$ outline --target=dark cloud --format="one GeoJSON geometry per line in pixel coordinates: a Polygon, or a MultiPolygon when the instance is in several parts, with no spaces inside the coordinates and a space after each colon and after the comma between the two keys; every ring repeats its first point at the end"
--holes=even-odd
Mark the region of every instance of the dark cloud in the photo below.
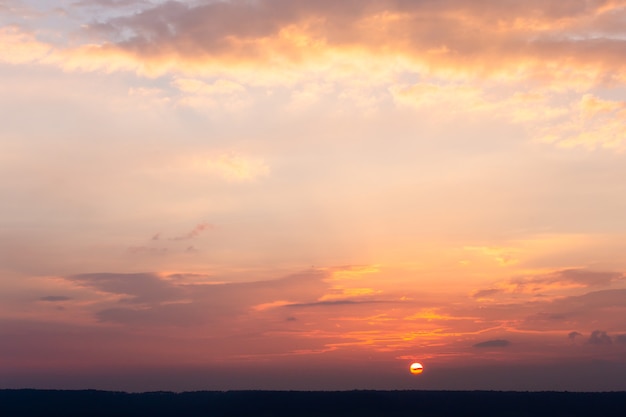
{"type": "Polygon", "coordinates": [[[111,304],[97,312],[96,316],[100,321],[122,323],[132,325],[147,325],[203,323],[219,319],[231,320],[250,311],[255,306],[274,302],[278,300],[289,300],[301,305],[314,304],[326,291],[329,285],[323,281],[328,272],[312,270],[274,280],[234,283],[186,283],[185,280],[165,279],[153,274],[121,274],[105,273],[77,275],[67,279],[79,284],[114,294],[125,295],[130,298],[122,300],[129,305],[121,307],[119,303],[111,304]]]}
{"type": "Polygon", "coordinates": [[[624,274],[616,272],[606,272],[590,271],[582,269],[568,269],[541,275],[535,276],[517,278],[511,281],[516,287],[517,291],[540,291],[544,290],[545,286],[562,283],[569,284],[578,284],[587,287],[609,286],[612,282],[623,279],[624,274]]]}
{"type": "Polygon", "coordinates": [[[169,282],[162,279],[158,275],[147,273],[125,274],[107,273],[95,273],[91,274],[84,274],[68,277],[67,279],[80,285],[93,288],[110,293],[129,296],[125,301],[135,303],[151,303],[175,300],[183,295],[181,289],[169,282]]]}
{"type": "Polygon", "coordinates": [[[590,310],[595,309],[599,309],[615,307],[626,307],[626,289],[615,289],[613,290],[606,290],[596,291],[577,296],[568,297],[554,301],[552,304],[559,307],[564,310],[567,309],[572,309],[582,313],[589,313],[590,310]]]}
{"type": "Polygon", "coordinates": [[[621,344],[626,344],[626,334],[615,335],[614,340],[615,342],[621,344]]]}
{"type": "Polygon", "coordinates": [[[588,343],[594,345],[608,345],[612,344],[612,340],[610,336],[604,331],[596,330],[591,333],[591,334],[588,340],[588,343]]]}
{"type": "Polygon", "coordinates": [[[562,321],[567,319],[566,315],[557,313],[552,313],[540,312],[526,318],[527,323],[528,322],[539,321],[562,321]]]}
{"type": "Polygon", "coordinates": [[[71,297],[63,296],[57,296],[51,295],[49,296],[45,296],[40,298],[39,300],[43,301],[54,302],[67,301],[72,299],[71,297]]]}
{"type": "Polygon", "coordinates": [[[584,284],[588,286],[605,286],[624,278],[624,274],[616,272],[609,272],[591,271],[579,269],[571,269],[558,272],[556,275],[565,281],[584,284]]]}
{"type": "Polygon", "coordinates": [[[480,317],[485,324],[494,325],[507,321],[511,323],[515,322],[517,330],[540,331],[558,331],[566,333],[574,329],[592,328],[600,323],[608,328],[626,328],[626,314],[616,314],[616,312],[626,311],[626,289],[610,289],[606,290],[594,291],[582,295],[541,299],[535,298],[530,302],[522,298],[517,302],[503,303],[491,303],[476,305],[473,309],[456,312],[455,315],[480,317]],[[525,318],[520,321],[521,317],[525,318]]]}
{"type": "Polygon", "coordinates": [[[212,311],[205,308],[200,304],[196,303],[183,303],[179,304],[167,304],[155,306],[148,308],[112,308],[102,310],[96,313],[97,319],[102,322],[122,323],[133,326],[148,326],[156,324],[160,326],[174,326],[183,327],[196,325],[211,321],[213,318],[211,315],[212,311]]]}
{"type": "Polygon", "coordinates": [[[473,298],[483,298],[491,296],[503,292],[503,290],[499,289],[487,289],[483,290],[479,290],[473,294],[473,298]]]}
{"type": "Polygon", "coordinates": [[[511,344],[508,340],[502,339],[496,339],[492,340],[487,341],[474,344],[473,347],[478,348],[482,348],[503,347],[507,347],[511,344]]]}
{"type": "Polygon", "coordinates": [[[582,336],[582,334],[576,331],[573,331],[568,334],[568,338],[571,340],[575,340],[577,337],[582,336]]]}

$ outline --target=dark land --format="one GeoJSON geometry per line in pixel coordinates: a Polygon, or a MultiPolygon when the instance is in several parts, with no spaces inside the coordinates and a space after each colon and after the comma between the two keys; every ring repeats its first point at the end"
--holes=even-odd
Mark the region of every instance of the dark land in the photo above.
{"type": "Polygon", "coordinates": [[[61,390],[0,390],[0,417],[67,417],[142,416],[151,417],[166,416],[193,417],[197,416],[218,417],[261,417],[368,416],[394,417],[415,416],[467,417],[548,416],[574,417],[579,416],[626,417],[626,392],[587,393],[569,392],[508,392],[486,391],[344,391],[334,392],[274,391],[237,391],[217,392],[213,391],[176,393],[168,392],[131,393],[88,390],[67,391],[61,390]]]}

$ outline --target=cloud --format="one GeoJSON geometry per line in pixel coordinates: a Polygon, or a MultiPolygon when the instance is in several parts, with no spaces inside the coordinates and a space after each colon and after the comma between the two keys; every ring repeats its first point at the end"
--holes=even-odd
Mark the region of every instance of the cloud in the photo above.
{"type": "Polygon", "coordinates": [[[564,290],[580,288],[586,288],[607,287],[624,279],[624,274],[620,272],[604,271],[592,271],[585,269],[564,269],[544,274],[540,274],[518,277],[511,279],[496,286],[496,288],[490,288],[478,291],[473,294],[473,298],[488,298],[491,296],[510,294],[533,294],[538,295],[550,292],[559,292],[564,290]]]}
{"type": "Polygon", "coordinates": [[[378,304],[384,301],[368,300],[329,300],[327,301],[320,301],[308,303],[298,303],[288,304],[283,307],[295,308],[310,307],[328,307],[348,305],[378,304]]]}
{"type": "Polygon", "coordinates": [[[475,298],[487,298],[489,297],[503,292],[503,290],[501,289],[492,288],[490,289],[480,290],[473,293],[472,297],[475,298]]]}
{"type": "MultiPolygon", "coordinates": [[[[554,90],[563,86],[579,91],[590,86],[624,80],[623,70],[626,60],[622,53],[625,30],[620,23],[626,13],[619,2],[563,2],[559,0],[524,2],[524,6],[490,0],[468,2],[461,0],[431,2],[403,0],[317,1],[296,0],[216,1],[191,4],[173,1],[154,3],[138,1],[85,0],[81,4],[101,10],[98,21],[84,21],[80,32],[72,34],[75,41],[70,45],[46,43],[16,27],[4,29],[0,60],[17,63],[37,62],[61,67],[66,70],[109,71],[128,70],[150,75],[177,74],[183,84],[190,80],[209,86],[222,76],[236,78],[243,75],[251,83],[292,83],[304,74],[324,72],[327,78],[353,79],[356,72],[374,78],[392,79],[388,75],[404,70],[436,77],[452,77],[460,81],[468,77],[516,82],[527,79],[544,83],[554,90]],[[203,74],[213,78],[209,84],[193,77],[203,74]]],[[[465,91],[465,86],[424,83],[427,91],[409,91],[411,105],[423,103],[426,96],[443,97],[449,103],[450,92],[458,89],[463,101],[482,101],[481,91],[465,91]]],[[[193,93],[186,102],[193,107],[206,102],[193,93]]],[[[397,97],[414,87],[398,87],[391,92],[397,97]]],[[[59,39],[69,34],[59,33],[59,39]]],[[[226,79],[219,82],[234,83],[226,79]]]]}
{"type": "Polygon", "coordinates": [[[202,311],[202,306],[198,303],[175,303],[173,304],[164,304],[147,308],[109,308],[98,311],[95,315],[98,320],[102,322],[122,323],[126,325],[154,326],[156,323],[160,326],[195,326],[211,320],[213,318],[202,311]]]}
{"type": "Polygon", "coordinates": [[[566,269],[547,274],[513,279],[511,282],[515,287],[514,291],[525,292],[529,291],[532,292],[540,291],[554,287],[573,285],[583,287],[590,287],[607,286],[616,281],[623,279],[624,274],[615,272],[590,271],[583,269],[566,269]]]}
{"type": "Polygon", "coordinates": [[[540,131],[537,136],[537,141],[551,143],[563,148],[581,147],[591,150],[600,149],[607,149],[624,150],[626,146],[626,127],[626,102],[601,99],[590,94],[584,94],[578,103],[573,105],[566,120],[554,123],[540,131]]]}
{"type": "Polygon", "coordinates": [[[578,337],[583,335],[582,334],[576,331],[571,331],[573,332],[568,333],[568,337],[570,340],[574,340],[578,337]]]}
{"type": "Polygon", "coordinates": [[[236,182],[249,182],[268,175],[270,170],[266,162],[259,158],[255,158],[234,153],[227,153],[214,157],[205,159],[197,162],[196,167],[199,171],[205,171],[213,173],[226,180],[236,182]]]}
{"type": "Polygon", "coordinates": [[[363,0],[338,2],[326,1],[262,0],[251,2],[238,0],[191,5],[178,2],[166,2],[136,13],[88,25],[88,31],[106,36],[98,47],[103,54],[113,51],[141,62],[144,67],[178,67],[188,69],[216,66],[216,61],[235,68],[241,64],[277,69],[309,64],[313,61],[329,62],[339,54],[353,58],[388,55],[398,63],[397,57],[425,72],[452,72],[515,78],[526,77],[541,79],[599,82],[602,77],[616,78],[625,61],[621,52],[624,27],[613,23],[626,13],[616,2],[571,2],[553,1],[524,3],[524,7],[492,0],[469,2],[458,0],[432,2],[363,0]]]}
{"type": "Polygon", "coordinates": [[[612,340],[610,336],[604,331],[596,330],[591,333],[591,334],[588,340],[588,344],[597,345],[608,345],[612,344],[612,340]]]}
{"type": "Polygon", "coordinates": [[[228,327],[228,323],[240,316],[254,312],[262,313],[266,310],[257,306],[273,305],[282,300],[289,300],[288,303],[313,303],[326,292],[328,284],[323,281],[329,274],[321,271],[307,271],[278,279],[236,283],[218,283],[209,281],[205,283],[200,279],[191,282],[179,279],[179,275],[173,274],[165,278],[155,274],[124,274],[106,273],[86,274],[69,277],[69,281],[108,293],[127,297],[115,302],[104,298],[95,314],[98,321],[119,323],[130,325],[181,325],[220,322],[223,326],[228,327]]]}
{"type": "Polygon", "coordinates": [[[0,62],[4,62],[12,64],[22,64],[35,62],[46,57],[52,51],[52,47],[44,43],[37,40],[34,34],[27,32],[16,26],[5,26],[0,29],[0,62]]]}
{"type": "Polygon", "coordinates": [[[167,281],[163,280],[156,274],[144,273],[125,274],[111,273],[93,273],[91,274],[83,274],[67,277],[66,279],[79,285],[94,288],[101,291],[127,297],[123,299],[125,302],[136,303],[152,303],[175,300],[183,295],[182,289],[167,281]]]}
{"type": "Polygon", "coordinates": [[[528,322],[539,321],[562,321],[566,320],[566,315],[558,313],[552,313],[540,312],[526,318],[527,323],[528,322]]]}
{"type": "Polygon", "coordinates": [[[608,309],[613,310],[617,308],[622,308],[626,307],[626,289],[607,289],[609,290],[594,291],[582,295],[563,298],[563,299],[554,300],[553,305],[566,309],[573,309],[581,313],[586,312],[591,313],[595,310],[600,309],[608,309]]]}
{"type": "MultiPolygon", "coordinates": [[[[573,328],[589,328],[600,323],[609,328],[626,328],[626,319],[623,313],[626,309],[626,289],[610,289],[590,292],[580,295],[550,298],[536,298],[529,302],[522,299],[515,303],[505,304],[497,304],[490,308],[484,305],[481,311],[482,317],[501,320],[508,325],[514,325],[518,330],[535,332],[540,331],[554,331],[565,332],[573,328]],[[522,321],[519,316],[526,316],[522,321]]],[[[576,332],[570,332],[570,338],[581,336],[576,332]]]]}
{"type": "MultiPolygon", "coordinates": [[[[189,232],[183,235],[182,235],[169,239],[174,241],[189,240],[197,237],[201,234],[207,230],[210,230],[214,228],[214,226],[208,223],[201,223],[196,226],[189,232]]],[[[156,236],[158,240],[158,235],[156,235],[156,236]]],[[[157,240],[154,238],[153,236],[153,240],[157,240]]]]}
{"type": "Polygon", "coordinates": [[[626,334],[619,334],[621,335],[617,335],[614,337],[614,341],[619,344],[626,344],[626,334]]]}
{"type": "Polygon", "coordinates": [[[474,344],[473,347],[478,348],[490,348],[495,347],[493,348],[502,347],[507,347],[511,344],[508,340],[502,339],[493,339],[495,340],[491,340],[474,344]]]}
{"type": "Polygon", "coordinates": [[[39,300],[44,301],[52,302],[56,302],[72,300],[72,298],[67,296],[57,296],[51,295],[49,296],[45,296],[40,298],[39,300]]]}

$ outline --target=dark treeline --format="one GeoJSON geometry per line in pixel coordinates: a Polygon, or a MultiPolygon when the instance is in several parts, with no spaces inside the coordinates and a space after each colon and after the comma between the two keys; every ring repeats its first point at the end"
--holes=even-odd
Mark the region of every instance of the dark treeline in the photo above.
{"type": "Polygon", "coordinates": [[[138,416],[153,417],[166,416],[189,417],[201,416],[216,417],[251,417],[378,416],[389,417],[412,416],[438,416],[447,417],[464,416],[497,417],[547,416],[551,417],[600,416],[626,416],[626,392],[602,393],[539,392],[451,391],[353,391],[331,392],[271,391],[190,392],[184,393],[156,392],[136,394],[92,390],[76,391],[46,390],[0,390],[0,417],[81,417],[138,416]]]}

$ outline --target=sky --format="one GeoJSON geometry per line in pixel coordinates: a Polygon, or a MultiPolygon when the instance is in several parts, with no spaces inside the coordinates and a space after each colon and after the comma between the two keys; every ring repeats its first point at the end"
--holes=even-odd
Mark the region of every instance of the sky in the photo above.
{"type": "Polygon", "coordinates": [[[0,388],[90,388],[133,391],[265,389],[328,390],[367,389],[626,390],[626,0],[194,0],[1,0],[0,9],[0,388]],[[408,366],[416,360],[425,366],[422,375],[410,375],[408,366]]]}

